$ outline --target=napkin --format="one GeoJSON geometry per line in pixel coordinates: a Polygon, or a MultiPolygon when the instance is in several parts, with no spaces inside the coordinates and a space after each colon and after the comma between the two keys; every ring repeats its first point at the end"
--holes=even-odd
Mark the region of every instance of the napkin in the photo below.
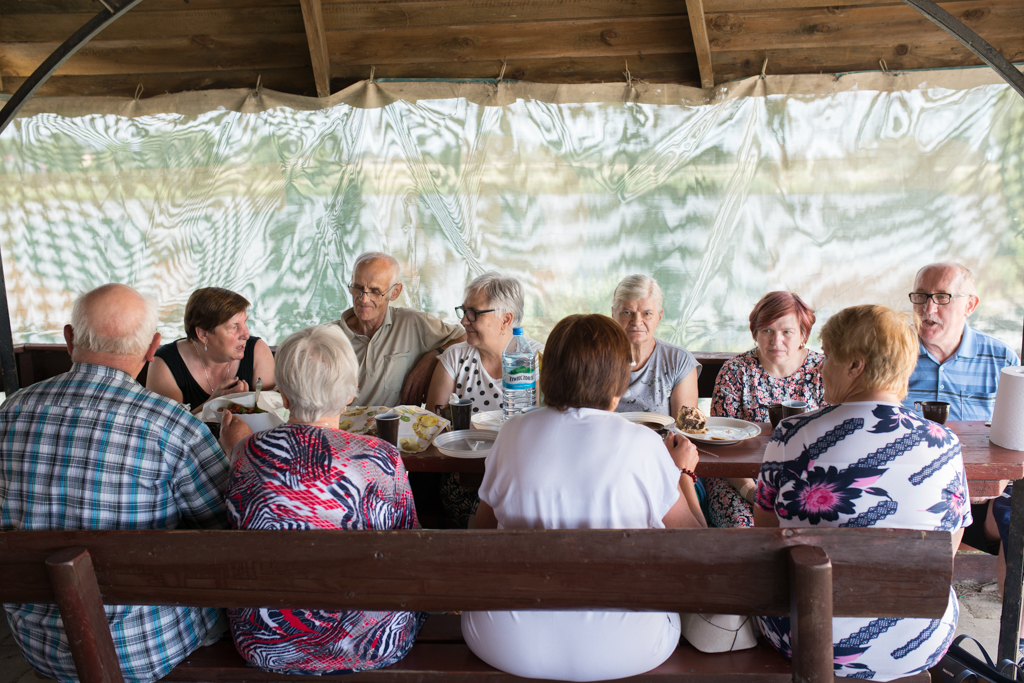
{"type": "Polygon", "coordinates": [[[1024,367],[1014,366],[1003,368],[1000,375],[995,405],[991,422],[990,441],[999,446],[1013,450],[1024,451],[1024,367]]]}
{"type": "Polygon", "coordinates": [[[351,407],[341,415],[339,428],[357,434],[377,436],[376,427],[374,420],[375,416],[390,412],[399,413],[400,419],[398,438],[399,448],[403,451],[411,453],[421,452],[428,447],[437,433],[448,428],[449,421],[431,412],[416,406],[398,406],[393,408],[384,406],[351,407]]]}

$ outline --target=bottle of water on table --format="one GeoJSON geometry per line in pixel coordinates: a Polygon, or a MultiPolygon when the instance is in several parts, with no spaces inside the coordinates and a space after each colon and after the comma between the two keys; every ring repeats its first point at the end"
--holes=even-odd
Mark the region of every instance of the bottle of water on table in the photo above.
{"type": "Polygon", "coordinates": [[[513,331],[513,337],[502,353],[503,387],[503,417],[506,419],[536,405],[538,372],[537,353],[528,342],[521,327],[515,327],[513,331]]]}

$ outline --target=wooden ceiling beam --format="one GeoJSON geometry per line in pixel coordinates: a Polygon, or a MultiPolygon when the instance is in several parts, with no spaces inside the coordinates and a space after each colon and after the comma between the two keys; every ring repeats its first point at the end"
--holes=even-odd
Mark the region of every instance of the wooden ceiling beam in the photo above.
{"type": "Polygon", "coordinates": [[[687,9],[701,81],[703,88],[714,88],[714,76],[711,58],[711,51],[705,19],[702,0],[686,0],[687,9]]]}
{"type": "Polygon", "coordinates": [[[330,57],[328,49],[324,24],[321,0],[300,0],[304,24],[309,47],[315,84],[319,97],[328,97],[330,93],[330,57]]]}

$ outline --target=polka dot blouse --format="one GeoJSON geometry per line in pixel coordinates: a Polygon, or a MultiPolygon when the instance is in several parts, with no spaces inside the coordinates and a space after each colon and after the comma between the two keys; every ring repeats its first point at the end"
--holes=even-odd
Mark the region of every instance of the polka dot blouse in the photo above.
{"type": "MultiPolygon", "coordinates": [[[[442,353],[439,360],[449,376],[455,380],[455,393],[461,398],[473,400],[473,413],[501,410],[503,395],[501,377],[494,378],[489,375],[484,367],[478,350],[465,341],[451,346],[442,353]]],[[[527,340],[536,351],[543,351],[544,345],[533,340],[527,340]]]]}

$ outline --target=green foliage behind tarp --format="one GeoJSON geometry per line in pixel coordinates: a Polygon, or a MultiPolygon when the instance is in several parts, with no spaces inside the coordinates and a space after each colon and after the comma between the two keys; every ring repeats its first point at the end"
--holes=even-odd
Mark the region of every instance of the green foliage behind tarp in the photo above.
{"type": "Polygon", "coordinates": [[[250,114],[227,110],[141,115],[40,113],[15,120],[0,138],[0,237],[16,342],[58,342],[75,294],[110,280],[128,283],[159,297],[164,336],[180,335],[183,306],[193,288],[214,285],[235,289],[253,301],[252,330],[274,344],[302,326],[336,319],[349,304],[346,289],[355,257],[364,250],[388,249],[404,264],[406,289],[400,302],[452,317],[466,281],[487,269],[498,269],[521,278],[528,289],[526,327],[539,340],[566,313],[609,310],[613,287],[625,275],[638,271],[656,276],[665,292],[665,318],[658,335],[697,351],[748,349],[747,314],[760,295],[773,289],[792,289],[817,309],[819,324],[844,305],[874,302],[905,309],[915,270],[927,262],[958,259],[977,271],[982,304],[973,322],[1020,348],[1024,254],[1024,102],[1002,83],[960,89],[925,86],[891,92],[857,87],[820,95],[788,94],[709,99],[709,103],[554,102],[521,96],[494,107],[463,98],[409,97],[371,108],[341,104],[317,111],[277,107],[250,114]]]}

